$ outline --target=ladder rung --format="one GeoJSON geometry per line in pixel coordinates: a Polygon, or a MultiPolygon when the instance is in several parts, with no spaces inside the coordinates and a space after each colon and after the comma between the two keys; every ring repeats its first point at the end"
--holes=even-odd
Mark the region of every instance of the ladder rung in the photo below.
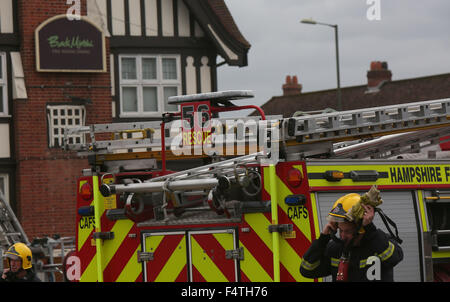
{"type": "Polygon", "coordinates": [[[11,233],[5,233],[6,236],[21,236],[23,235],[19,232],[15,232],[11,233]]]}
{"type": "Polygon", "coordinates": [[[431,203],[445,203],[450,202],[450,196],[430,196],[425,198],[426,202],[431,203]]]}
{"type": "Polygon", "coordinates": [[[443,251],[447,252],[450,251],[450,246],[436,246],[432,248],[436,251],[443,251]]]}
{"type": "Polygon", "coordinates": [[[450,234],[450,230],[438,230],[434,231],[437,235],[448,235],[450,234]]]}

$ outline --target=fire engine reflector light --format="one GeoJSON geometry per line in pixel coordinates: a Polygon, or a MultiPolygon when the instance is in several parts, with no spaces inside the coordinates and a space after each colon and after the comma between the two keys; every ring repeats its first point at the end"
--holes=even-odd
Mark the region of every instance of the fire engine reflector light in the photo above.
{"type": "Polygon", "coordinates": [[[306,197],[303,195],[290,195],[285,197],[285,204],[289,206],[296,206],[305,205],[306,201],[306,197]]]}
{"type": "Polygon", "coordinates": [[[92,206],[83,206],[78,209],[78,214],[81,216],[93,216],[94,214],[94,207],[92,206]]]}
{"type": "Polygon", "coordinates": [[[93,197],[93,190],[92,186],[88,183],[84,183],[81,187],[80,190],[80,194],[83,199],[87,201],[91,200],[93,197]]]}
{"type": "Polygon", "coordinates": [[[355,171],[350,171],[350,178],[354,181],[375,181],[378,179],[379,175],[379,173],[375,170],[357,170],[355,171]]]}
{"type": "Polygon", "coordinates": [[[294,187],[298,187],[300,186],[303,179],[303,176],[301,171],[295,168],[292,168],[288,171],[287,176],[287,182],[290,186],[294,187]]]}
{"type": "Polygon", "coordinates": [[[344,173],[341,171],[335,171],[329,170],[325,172],[325,179],[329,181],[339,181],[344,178],[344,173]]]}

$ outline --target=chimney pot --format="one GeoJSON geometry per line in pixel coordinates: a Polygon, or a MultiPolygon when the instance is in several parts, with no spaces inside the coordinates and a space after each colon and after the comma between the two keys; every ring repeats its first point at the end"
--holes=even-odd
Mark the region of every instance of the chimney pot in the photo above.
{"type": "Polygon", "coordinates": [[[378,87],[381,83],[389,81],[393,80],[392,79],[392,72],[388,69],[388,65],[387,62],[376,61],[372,61],[370,65],[370,69],[367,73],[368,82],[368,86],[369,88],[373,88],[378,87]]]}
{"type": "Polygon", "coordinates": [[[291,77],[289,74],[286,78],[286,84],[291,84],[291,77]]]}
{"type": "Polygon", "coordinates": [[[372,61],[370,65],[370,70],[380,70],[382,69],[381,62],[379,61],[372,61]]]}
{"type": "Polygon", "coordinates": [[[286,82],[283,86],[282,84],[283,94],[285,96],[299,95],[300,94],[302,89],[302,85],[298,83],[298,79],[295,75],[292,77],[288,75],[286,78],[286,82]]]}

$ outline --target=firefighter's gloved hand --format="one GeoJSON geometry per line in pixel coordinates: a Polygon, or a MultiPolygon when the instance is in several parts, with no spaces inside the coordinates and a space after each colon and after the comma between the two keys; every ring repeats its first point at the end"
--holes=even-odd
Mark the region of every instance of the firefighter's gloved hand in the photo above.
{"type": "Polygon", "coordinates": [[[362,194],[360,202],[354,205],[346,215],[347,218],[351,221],[359,221],[364,218],[365,213],[366,211],[363,207],[362,205],[368,205],[372,207],[372,209],[378,206],[383,202],[380,196],[379,195],[380,191],[378,190],[376,185],[373,185],[370,190],[363,195],[362,194]]]}
{"type": "Polygon", "coordinates": [[[377,185],[373,185],[370,190],[361,197],[361,201],[363,204],[370,205],[373,207],[379,206],[383,202],[379,194],[381,192],[377,189],[377,185]]]}

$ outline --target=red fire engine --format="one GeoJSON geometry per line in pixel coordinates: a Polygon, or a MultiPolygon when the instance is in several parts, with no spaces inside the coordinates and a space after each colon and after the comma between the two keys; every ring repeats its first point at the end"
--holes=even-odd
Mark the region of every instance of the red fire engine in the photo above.
{"type": "MultiPolygon", "coordinates": [[[[439,138],[449,134],[449,115],[450,99],[283,118],[266,116],[258,106],[235,106],[232,101],[254,96],[248,91],[225,91],[169,98],[171,103],[180,105],[180,112],[164,114],[159,121],[94,125],[66,130],[66,143],[75,137],[83,137],[79,144],[67,143],[65,148],[88,157],[91,168],[84,170],[77,182],[76,251],[69,262],[68,279],[82,281],[322,281],[307,279],[300,275],[299,268],[303,255],[324,226],[325,217],[336,199],[349,192],[363,193],[376,183],[384,201],[382,210],[396,222],[405,256],[395,271],[395,281],[429,281],[446,277],[445,270],[450,260],[450,223],[448,219],[450,192],[450,160],[417,160],[399,159],[396,155],[440,143],[439,138]],[[219,112],[238,110],[256,108],[261,116],[227,120],[217,118],[219,112]],[[99,140],[96,136],[105,132],[112,133],[110,140],[99,140]]],[[[376,227],[385,228],[384,224],[376,217],[376,227]]]]}

